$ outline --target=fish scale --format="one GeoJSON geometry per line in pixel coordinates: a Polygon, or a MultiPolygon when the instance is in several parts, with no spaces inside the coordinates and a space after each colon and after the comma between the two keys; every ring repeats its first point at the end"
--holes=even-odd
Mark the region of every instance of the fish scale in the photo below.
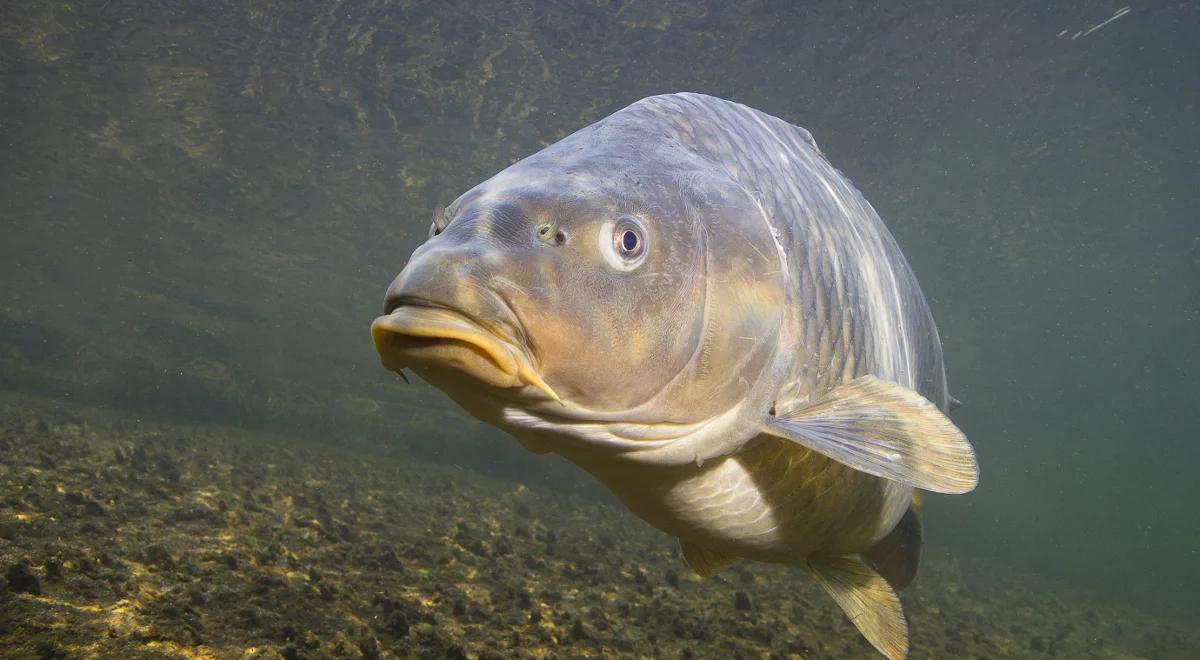
{"type": "MultiPolygon", "coordinates": [[[[854,343],[853,348],[870,355],[859,355],[860,367],[850,377],[879,371],[905,385],[928,382],[928,386],[916,390],[943,408],[946,403],[944,376],[934,377],[931,373],[941,371],[941,347],[930,315],[904,257],[872,208],[850,184],[829,164],[808,132],[747,107],[724,102],[713,105],[703,96],[686,94],[655,98],[668,105],[687,104],[694,114],[709,115],[728,131],[745,137],[740,142],[726,141],[726,150],[708,152],[707,157],[742,163],[739,172],[725,168],[743,183],[758,190],[765,190],[772,202],[773,217],[782,219],[791,238],[788,251],[793,273],[808,272],[809,279],[798,279],[796,285],[800,291],[820,291],[813,301],[818,307],[811,322],[817,326],[809,345],[820,346],[820,336],[829,329],[831,313],[827,307],[853,308],[847,298],[856,293],[865,298],[867,290],[885,298],[880,306],[893,324],[901,319],[908,335],[899,342],[919,341],[924,343],[908,365],[884,359],[873,347],[884,342],[878,338],[854,343]],[[875,263],[854,257],[854,250],[886,260],[889,268],[876,271],[876,277],[862,277],[837,288],[834,261],[875,263]],[[804,167],[762,167],[766,156],[762,145],[774,140],[787,150],[789,158],[804,167]],[[904,283],[893,292],[882,272],[900,272],[904,283]],[[867,222],[874,232],[866,239],[851,222],[867,222]],[[753,145],[753,156],[736,147],[740,144],[753,145]],[[786,176],[799,171],[805,176],[786,176]],[[840,210],[849,207],[850,214],[840,210]]],[[[810,390],[833,386],[845,378],[838,369],[823,370],[826,378],[809,382],[810,390]]],[[[855,272],[838,268],[842,278],[850,278],[855,272]]]]}
{"type": "Polygon", "coordinates": [[[967,439],[945,415],[948,399],[940,344],[928,306],[900,249],[869,203],[825,158],[808,131],[742,105],[698,94],[671,94],[646,98],[510,166],[454,201],[448,226],[420,247],[389,289],[387,313],[371,326],[374,340],[388,368],[411,367],[477,417],[510,433],[532,451],[558,453],[600,480],[636,515],[679,540],[683,557],[698,574],[709,575],[739,558],[798,565],[821,585],[876,648],[893,659],[907,653],[907,628],[896,592],[915,576],[922,536],[916,489],[959,494],[974,488],[979,470],[967,439]],[[537,228],[547,221],[566,238],[549,245],[537,228]],[[464,280],[447,285],[445,273],[464,280]]]}

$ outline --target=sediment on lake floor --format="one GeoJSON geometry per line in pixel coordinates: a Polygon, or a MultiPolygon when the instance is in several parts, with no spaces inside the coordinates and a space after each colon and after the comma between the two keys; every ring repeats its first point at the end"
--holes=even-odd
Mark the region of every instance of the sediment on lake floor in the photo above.
{"type": "MultiPolygon", "coordinates": [[[[448,467],[224,429],[150,422],[58,403],[13,397],[0,406],[0,654],[8,657],[588,657],[874,657],[872,650],[821,592],[795,569],[744,562],[702,581],[684,566],[673,541],[612,504],[448,467]]],[[[912,636],[912,657],[1005,657],[1180,658],[1200,656],[1200,637],[1183,625],[1123,610],[1051,582],[935,551],[904,599],[912,636]]]]}

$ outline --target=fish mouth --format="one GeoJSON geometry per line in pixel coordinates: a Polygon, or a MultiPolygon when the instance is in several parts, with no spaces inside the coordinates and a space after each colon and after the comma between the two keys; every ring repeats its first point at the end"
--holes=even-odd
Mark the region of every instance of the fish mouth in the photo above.
{"type": "Polygon", "coordinates": [[[393,300],[388,313],[375,319],[371,326],[372,339],[385,369],[398,372],[407,367],[428,380],[442,382],[457,375],[464,375],[490,386],[507,389],[530,387],[559,403],[561,399],[539,375],[528,352],[520,342],[484,325],[465,312],[437,302],[410,297],[393,300]]]}

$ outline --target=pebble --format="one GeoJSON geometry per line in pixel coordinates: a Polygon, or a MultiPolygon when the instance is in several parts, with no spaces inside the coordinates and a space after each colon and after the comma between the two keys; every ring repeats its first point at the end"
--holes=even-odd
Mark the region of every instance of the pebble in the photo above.
{"type": "Polygon", "coordinates": [[[29,565],[23,562],[19,562],[10,566],[5,573],[5,577],[11,590],[18,593],[27,593],[36,595],[40,595],[42,591],[40,580],[37,575],[29,565]]]}
{"type": "Polygon", "coordinates": [[[752,609],[752,603],[750,597],[743,591],[737,591],[734,600],[734,608],[740,611],[748,611],[752,609]]]}

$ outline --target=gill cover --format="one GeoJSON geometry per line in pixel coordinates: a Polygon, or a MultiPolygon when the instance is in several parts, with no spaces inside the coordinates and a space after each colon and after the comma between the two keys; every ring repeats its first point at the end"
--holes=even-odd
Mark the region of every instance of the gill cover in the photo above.
{"type": "MultiPolygon", "coordinates": [[[[779,249],[756,198],[708,160],[683,152],[669,134],[621,130],[622,140],[604,140],[607,121],[591,126],[517,163],[467,192],[450,206],[427,245],[418,250],[407,270],[435,251],[458,250],[471,259],[472,289],[486,289],[504,302],[517,324],[509,334],[521,340],[545,385],[562,399],[562,407],[539,406],[544,413],[580,420],[686,424],[715,417],[742,403],[753,383],[765,391],[778,387],[778,378],[762,379],[775,365],[787,296],[779,249]]],[[[770,394],[753,403],[765,412],[770,394]]],[[[473,319],[486,327],[490,319],[473,319]]]]}

